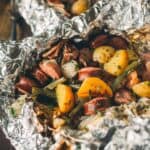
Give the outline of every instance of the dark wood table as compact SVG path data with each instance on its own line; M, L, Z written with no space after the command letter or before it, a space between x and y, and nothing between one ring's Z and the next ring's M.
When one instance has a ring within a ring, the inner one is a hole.
M0 0L0 40L6 40L10 39L11 27L12 25L11 14L10 0ZM18 23L16 27L17 31L17 40L19 40L28 36L31 36L31 32L29 26L27 25L22 17L19 17Z

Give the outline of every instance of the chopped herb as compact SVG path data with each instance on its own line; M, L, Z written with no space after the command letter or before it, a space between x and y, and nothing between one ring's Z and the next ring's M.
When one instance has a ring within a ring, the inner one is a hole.
M118 67L118 69L121 69L122 68L119 64Z
M73 64L75 64L75 70L78 71L79 69L79 65L74 63L73 61Z
M149 87L150 85L150 81L148 81L146 82Z
M14 109L12 108L10 108L10 112L13 117L16 117L16 114Z

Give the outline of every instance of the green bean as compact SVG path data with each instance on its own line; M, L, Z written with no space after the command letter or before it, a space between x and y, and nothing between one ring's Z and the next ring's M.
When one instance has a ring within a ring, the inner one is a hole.
M89 99L85 99L83 100L84 99L80 100L76 107L69 113L69 117L72 118L74 116L82 109L84 104L88 101L89 101Z
M116 78L112 85L113 92L114 90L115 92L117 88L118 89L120 85L124 78L138 66L142 63L138 60L136 61L135 61L128 65L128 66L122 74Z
M32 99L35 100L36 100L36 98L40 95L44 95L51 98L56 98L56 96L55 91L44 88L40 88L34 87L32 89Z
M67 80L63 77L55 81L53 81L53 82L49 84L45 87L43 88L46 89L53 90L58 84L63 83Z

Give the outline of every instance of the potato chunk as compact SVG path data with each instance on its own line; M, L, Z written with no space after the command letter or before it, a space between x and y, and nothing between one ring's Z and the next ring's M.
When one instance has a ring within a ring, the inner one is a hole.
M56 88L56 96L58 101L58 105L60 110L62 113L66 113L68 112L73 108L74 104L74 95L72 91L71 87L68 86L63 84L58 84L58 86Z
M104 70L111 74L115 76L118 76L123 73L124 69L127 67L128 63L128 54L126 50L118 50L110 60L109 62L108 60L108 62L104 64Z
M141 82L133 86L132 89L134 93L141 97L146 97L150 98L150 81L143 81L145 82Z
M89 1L87 0L78 0L74 2L72 6L71 11L74 15L81 15L79 14L84 13L88 8L89 10Z
M90 78L86 78L83 82L77 93L78 97L81 98L86 98L92 95L92 96L95 95L105 95L112 96L112 91L108 84L106 83L102 80L96 77L88 77Z
M97 48L94 50L93 56L93 60L96 61L100 62L99 63L103 64L109 61L109 59L113 56L115 52L114 48L113 48L109 46L101 46Z

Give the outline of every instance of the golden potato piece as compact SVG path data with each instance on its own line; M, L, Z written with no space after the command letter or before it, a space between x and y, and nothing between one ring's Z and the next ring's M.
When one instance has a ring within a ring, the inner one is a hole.
M100 62L99 63L103 64L109 61L110 58L114 55L115 51L115 49L109 46L101 46L97 48L94 50L93 56L93 60L96 61Z
M127 67L128 63L128 54L126 50L118 50L110 60L109 62L108 60L108 62L104 64L104 70L111 74L115 76L117 76L123 73L124 69Z
M112 92L112 91L108 84L106 83L102 80L96 77L88 77L90 78L86 78L83 82L77 93L77 96L80 98L86 98L90 96L90 94L93 95L107 95L111 97L113 95Z
M71 10L71 12L75 15L79 15L84 12L88 9L89 9L89 1L87 0L77 0L77 1L73 3Z
M141 97L146 97L150 98L150 81L143 81L145 82L141 82L133 86L132 89L134 93Z
M60 110L62 113L66 113L68 112L73 108L74 104L74 95L72 91L71 87L68 86L63 84L58 84L58 86L56 88L56 96L58 101L58 105Z

